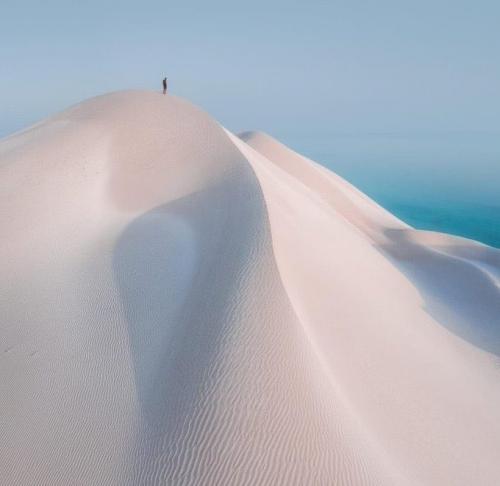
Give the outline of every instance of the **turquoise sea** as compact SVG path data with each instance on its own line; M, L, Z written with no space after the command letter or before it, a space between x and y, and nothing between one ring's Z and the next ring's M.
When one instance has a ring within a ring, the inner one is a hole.
M371 134L361 135L339 134L306 139L302 138L290 144L295 149L329 168L348 180L383 206L414 227L460 235L500 248L500 133L449 133L408 135L396 134Z

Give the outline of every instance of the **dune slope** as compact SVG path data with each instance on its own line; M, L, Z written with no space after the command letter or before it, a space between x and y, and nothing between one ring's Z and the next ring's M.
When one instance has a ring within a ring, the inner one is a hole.
M0 142L0 265L0 484L107 485L167 484L184 485L310 485L498 484L500 441L500 252L470 240L412 229L336 175L257 131L233 135L202 111L183 100L150 92L128 91L91 99Z

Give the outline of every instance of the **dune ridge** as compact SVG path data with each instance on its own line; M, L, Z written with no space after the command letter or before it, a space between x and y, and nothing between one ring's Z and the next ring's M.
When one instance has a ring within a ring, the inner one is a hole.
M0 483L12 485L58 484L293 485L494 485L498 483L500 439L500 251L467 239L412 229L340 177L261 132L230 133L200 109L179 98L142 91L124 91L90 99L0 142L1 311L0 332Z

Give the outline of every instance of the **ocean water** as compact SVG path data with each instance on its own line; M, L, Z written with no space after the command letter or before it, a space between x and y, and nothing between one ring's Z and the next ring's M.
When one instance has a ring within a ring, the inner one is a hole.
M470 238L500 249L500 133L404 134L336 135L297 139L290 146L339 174L403 220L416 228L444 232Z

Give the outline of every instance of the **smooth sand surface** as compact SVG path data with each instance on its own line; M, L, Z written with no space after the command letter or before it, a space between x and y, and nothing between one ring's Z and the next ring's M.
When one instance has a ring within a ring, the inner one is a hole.
M0 142L0 485L499 485L500 468L500 251L469 240L412 229L338 176L259 132L232 135L201 110L178 98L150 92L128 91L93 98Z

